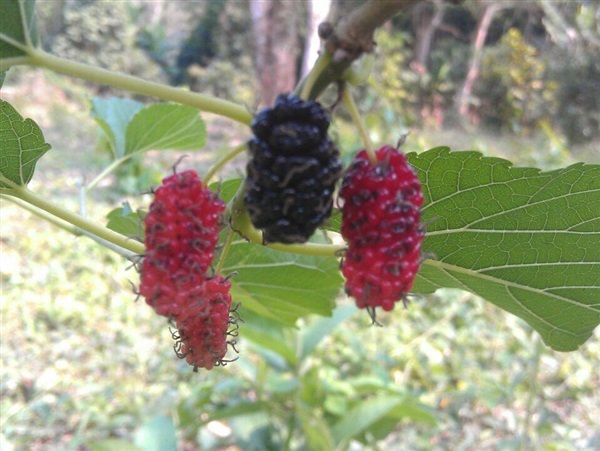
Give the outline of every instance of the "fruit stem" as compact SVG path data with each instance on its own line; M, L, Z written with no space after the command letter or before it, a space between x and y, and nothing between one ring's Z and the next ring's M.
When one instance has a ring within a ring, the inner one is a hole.
M349 88L346 86L342 92L342 99L354 123L358 130L366 150L370 162L374 166L377 162L377 158L373 148L363 120Z
M101 172L97 177L84 187L85 190L88 191L92 189L104 178L116 169L120 165L126 161L134 155L131 154L129 155L118 159L114 161Z
M233 229L229 228L227 233L227 237L226 239L217 264L215 270L215 274L219 274L221 273L227 256L231 246L233 242L234 236Z
M299 91L299 97L304 100L313 100L317 97L312 92L315 83L322 73L328 66L331 60L331 54L325 51L322 51L316 61L313 67L307 76L300 82L295 91L297 95Z
M203 180L203 184L207 186L211 180L220 169L226 164L246 149L246 144L245 142L237 146L227 153L211 167L205 176Z
M295 244L270 243L264 244L262 231L254 228L246 211L243 198L244 188L243 183L240 188L232 200L229 207L231 226L233 230L248 241L265 246L274 250L304 255L310 255L326 257L336 257L346 247L341 245L313 243Z
M99 238L136 254L143 254L145 250L145 246L141 243L100 225L77 214L56 205L50 202L26 188L16 184L0 174L0 181L12 188L1 194L13 196L22 201L32 205L38 209L43 211L48 215L53 216L82 230L82 235L86 232Z
M50 69L55 72L77 77L126 90L131 92L182 104L229 118L242 124L249 125L252 119L252 115L245 107L229 101L206 95L168 86L158 83L148 81L129 75L118 73L65 59L47 53L41 50L31 48L27 50L30 64Z

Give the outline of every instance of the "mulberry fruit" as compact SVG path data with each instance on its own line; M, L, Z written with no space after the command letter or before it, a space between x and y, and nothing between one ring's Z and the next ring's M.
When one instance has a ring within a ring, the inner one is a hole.
M424 235L420 222L420 208L423 202L421 187L416 174L402 153L390 146L384 146L376 151L377 163L372 165L365 150L358 153L353 163L345 173L339 195L343 203L341 233L349 245L341 266L342 272L346 279L346 293L355 298L358 308L367 308L374 314L374 307L381 307L386 311L391 311L398 300L403 300L410 289L421 262L421 245Z
M205 281L207 272L213 260L215 247L218 239L220 218L226 204L216 194L205 187L194 171L185 171L165 178L162 185L155 191L155 198L145 219L145 238L146 250L141 269L140 293L158 314L172 318L179 316L182 308L202 291L202 285Z
M250 159L247 165L244 200L251 221L256 228L262 229L265 242L304 243L329 216L332 210L335 185L341 176L342 168L338 149L327 134L331 118L321 105L313 101L304 101L292 94L278 96L273 108L266 108L256 115L251 125L254 136L248 143Z
M228 336L237 336L237 325L234 317L230 315L232 299L229 293L231 285L229 281L220 276L207 280L192 302L188 303L185 310L176 320L177 332L173 335L176 340L175 351L180 358L185 358L187 363L193 366L195 370L199 368L211 369L216 365L227 363L224 359L229 345L235 347L235 341L229 341ZM231 331L229 328L231 324L235 326Z

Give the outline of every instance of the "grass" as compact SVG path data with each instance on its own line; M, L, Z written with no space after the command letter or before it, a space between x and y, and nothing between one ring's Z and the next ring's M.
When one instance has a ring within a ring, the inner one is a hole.
M220 441L207 429L197 427L207 413L239 398L258 396L248 388L247 365L265 360L259 350L242 341L243 354L240 362L211 373L194 373L173 355L171 337L163 318L157 318L142 301L136 303L128 280L135 282L138 275L121 258L84 238L76 238L52 227L3 199L0 204L1 359L1 445L2 449L94 449L94 444L107 439L123 439L133 443L150 420L166 417L177 426L180 449L193 450L211 443L231 443L233 436ZM407 390L435 411L439 424L430 427L404 421L381 443L382 448L434 449L597 449L600 445L598 389L600 385L600 333L596 333L578 352L563 354L547 350L526 324L481 300L461 292L442 290L432 297L416 299L411 308L388 317L384 328L367 328L368 318L359 315L339 328L318 347L310 362L318 381L342 386L350 378L370 377ZM10 99L24 115L40 122L54 149L41 160L31 188L68 207L78 209L78 183L100 171L104 157L93 153L95 128L78 102L53 102L42 96L26 103L17 95ZM527 142L479 133L466 137L464 132L416 131L407 146L426 148L442 142L456 148L476 148L526 164L540 163L547 168L576 160L562 149L541 148L543 137ZM148 198L122 195L111 179L88 198L87 215L98 220L125 199L143 206ZM153 166L166 172L178 156L164 153L150 156ZM204 169L215 155L205 154L192 155L184 164ZM265 398L277 399L268 384L263 387ZM208 130L221 130L216 122L210 121ZM509 149L532 149L517 154ZM327 402L319 410L327 414Z

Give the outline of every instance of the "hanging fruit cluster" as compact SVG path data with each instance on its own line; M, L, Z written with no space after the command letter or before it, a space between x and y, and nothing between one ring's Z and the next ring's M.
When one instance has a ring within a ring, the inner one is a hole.
M245 210L254 227L262 231L263 243L301 244L307 242L319 227L324 225L332 213L338 181L342 180L336 200L342 216L341 233L347 244L341 265L347 295L354 298L358 307L366 309L374 320L377 306L389 312L398 301L405 301L421 262L421 245L424 235L420 220L420 210L423 200L419 180L403 153L391 146L384 146L375 151L361 150L344 173L338 149L329 136L330 115L324 107L315 101L306 101L293 94L281 94L272 108L265 108L256 115L251 125L253 136L248 143L249 157L247 175L241 190ZM209 190L194 171L185 171L168 176L154 193L154 199L144 220L146 250L141 266L140 293L157 313L166 317L174 324L175 352L193 367L209 369L229 362L225 358L230 345L235 351L238 313L232 309L231 282L220 274L213 274L212 265L226 206L216 193Z

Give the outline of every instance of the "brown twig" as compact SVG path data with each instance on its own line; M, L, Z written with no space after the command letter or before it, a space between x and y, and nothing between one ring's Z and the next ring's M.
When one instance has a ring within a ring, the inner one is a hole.
M369 0L345 16L334 26L328 23L323 23L319 28L320 36L324 43L324 50L332 56L327 68L323 70L310 91L309 98L315 98L330 84L342 78L344 71L358 58L364 53L372 52L375 46L374 37L375 30L396 14L409 8L422 0Z

